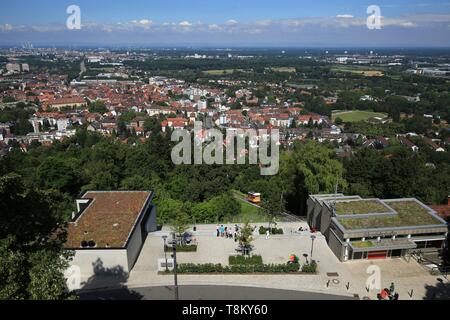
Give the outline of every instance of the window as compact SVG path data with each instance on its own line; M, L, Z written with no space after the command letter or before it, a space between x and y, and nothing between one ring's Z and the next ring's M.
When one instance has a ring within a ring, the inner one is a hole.
M431 241L427 242L427 248L432 248L441 249L443 245L443 241L441 240L437 240L435 241Z
M353 257L354 260L359 260L363 259L363 252L354 252Z
M419 241L421 242L416 242L417 246L417 249L422 249L426 248L426 241Z
M392 250L391 257L401 257L402 255L402 251L401 249L399 250Z

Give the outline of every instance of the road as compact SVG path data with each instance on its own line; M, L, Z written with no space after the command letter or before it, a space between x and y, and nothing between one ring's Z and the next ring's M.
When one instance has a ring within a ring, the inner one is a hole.
M81 81L81 78L82 76L87 70L85 63L85 60L83 59L80 64L80 70L79 77L79 81Z
M180 300L215 300L213 301L233 300L237 301L244 300L325 300L356 300L356 298L315 293L281 290L257 288L220 286L181 286L179 290ZM173 287L153 287L130 289L124 287L119 289L80 294L80 300L174 300L174 295Z

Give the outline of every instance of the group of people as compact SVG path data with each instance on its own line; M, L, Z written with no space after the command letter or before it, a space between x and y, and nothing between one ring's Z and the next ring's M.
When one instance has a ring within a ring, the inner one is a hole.
M238 238L238 232L239 234L240 229L238 225L235 225L234 228L222 225L217 225L216 229L217 237L220 237L230 239L234 239L236 242Z

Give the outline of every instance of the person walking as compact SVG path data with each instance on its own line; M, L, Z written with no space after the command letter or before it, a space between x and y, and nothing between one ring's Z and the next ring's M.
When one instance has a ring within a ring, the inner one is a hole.
M270 238L270 230L267 230L266 233L266 240L269 240Z
M217 237L220 237L220 227L218 224L216 227L216 231Z

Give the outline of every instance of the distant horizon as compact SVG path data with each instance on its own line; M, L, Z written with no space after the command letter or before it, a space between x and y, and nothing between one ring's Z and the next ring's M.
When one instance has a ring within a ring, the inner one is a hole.
M321 50L335 51L342 50L350 51L361 50L397 50L401 51L420 50L450 50L450 46L362 46L358 46L354 45L350 46L314 46L302 45L296 46L290 45L250 45L246 46L240 45L220 45L206 44L192 45L170 44L155 44L151 45L139 44L130 45L126 44L109 45L97 44L74 44L70 45L66 44L55 45L49 44L35 44L27 42L12 44L0 44L0 49L23 49L24 44L32 44L34 49L91 49L95 50L102 49L113 49L118 50L122 49L151 50L156 50L173 51L180 50L193 51L197 50L220 51L226 52L228 50L234 51L243 50L298 50L312 50L316 51Z
M275 3L261 0L219 0L215 1L195 0L188 2L182 0L162 1L116 0L112 2L106 0L88 1L21 0L4 2L0 14L0 44L12 46L31 41L38 46L146 46L202 46L271 47L365 47L369 48L386 47L450 47L450 0L376 0L348 0L337 3L330 0L317 0L312 3L305 0L280 0Z

